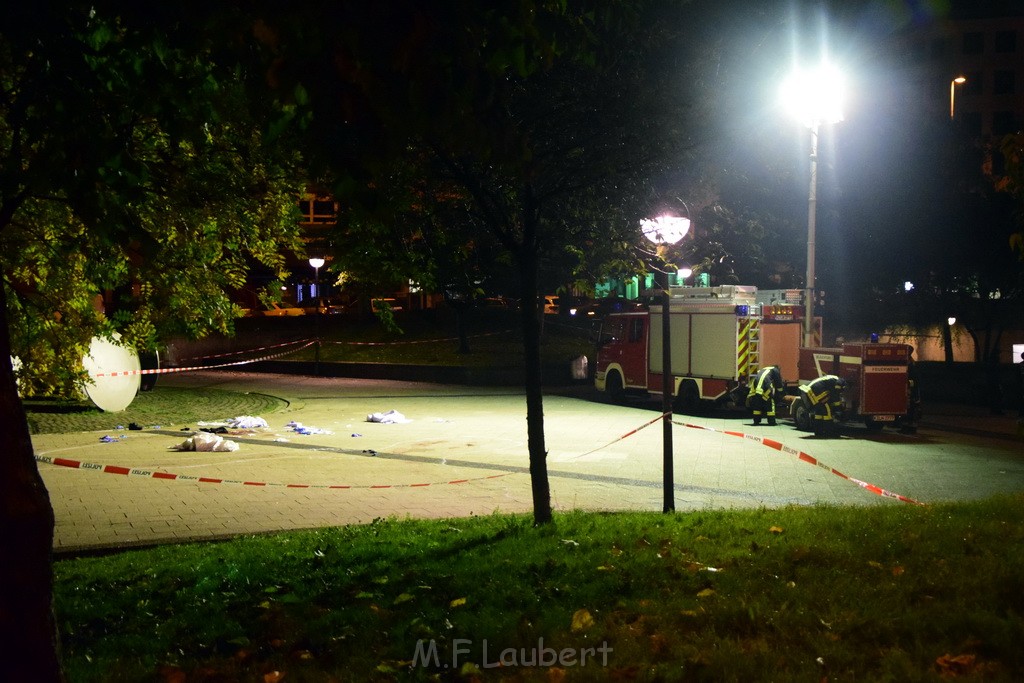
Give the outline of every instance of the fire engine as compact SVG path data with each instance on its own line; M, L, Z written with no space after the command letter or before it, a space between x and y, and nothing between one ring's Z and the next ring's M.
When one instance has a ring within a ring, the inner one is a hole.
M909 345L886 343L850 343L834 348L799 348L799 381L804 383L823 375L835 375L848 381L844 395L843 421L862 421L869 430L876 431L888 425L896 426L909 419L911 409L909 390L909 368L912 349ZM790 400L790 412L798 429L811 430L811 419L800 400Z
M712 287L671 287L669 303L671 366L674 383L674 408L680 412L692 412L704 401L719 403L742 402L745 398L749 379L764 365L780 365L784 377L797 377L798 353L803 307L786 304L758 304L757 288L752 286L726 285ZM646 310L613 314L606 317L602 326L595 372L595 387L617 400L629 393L662 394L662 325L663 305L652 305Z

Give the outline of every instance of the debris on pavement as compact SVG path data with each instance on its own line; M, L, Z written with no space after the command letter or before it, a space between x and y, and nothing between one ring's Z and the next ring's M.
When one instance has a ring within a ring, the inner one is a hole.
M393 409L386 412L380 413L381 412L368 414L366 421L370 422L386 424L398 424L412 422L401 413Z
M305 435L320 434L330 434L333 432L312 426L307 426L295 421L291 421L285 425L291 430L297 433Z
M179 445L170 447L170 450L183 451L224 452L233 452L239 450L239 443L229 440L227 440L220 436L207 432L200 432L187 439Z
M218 421L201 421L196 424L201 428L250 429L267 428L270 426L264 418L255 416L241 416L237 417Z

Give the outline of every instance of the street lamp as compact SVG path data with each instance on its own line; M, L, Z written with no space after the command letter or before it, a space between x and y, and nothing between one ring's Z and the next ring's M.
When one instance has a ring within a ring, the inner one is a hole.
M954 119L955 107L955 91L956 85L965 83L968 80L963 76L959 76L952 79L950 85L950 119Z
M662 298L662 377L663 445L663 512L675 511L674 494L673 447L672 434L672 402L675 383L671 368L671 332L669 312L671 297L668 279L668 272L664 265L656 271L660 283ZM662 216L652 219L641 220L641 229L645 237L656 246L658 255L664 260L669 247L679 242L686 234L690 227L690 219L670 216Z
M320 352L320 319L321 299L319 287L319 269L325 265L325 259L318 257L310 257L308 260L310 266L314 268L315 315L314 326L315 324L315 357L314 374L319 376Z
M843 80L838 70L830 64L824 62L812 70L797 70L782 84L781 95L782 102L789 110L791 115L810 129L811 135L808 211L807 264L805 292L804 346L814 346L814 308L813 295L815 287L815 229L816 215L818 130L820 125L835 123L843 120L842 107L844 95Z

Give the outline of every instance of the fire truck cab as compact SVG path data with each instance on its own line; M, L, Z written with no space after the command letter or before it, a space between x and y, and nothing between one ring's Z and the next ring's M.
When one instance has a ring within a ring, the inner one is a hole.
M799 379L803 384L823 375L835 375L848 381L844 395L843 421L862 421L869 430L877 431L888 425L897 426L910 418L911 405L909 391L909 367L912 347L904 344L874 343L850 343L834 348L800 348ZM811 428L810 420L800 400L790 402L791 414L798 429L807 430Z

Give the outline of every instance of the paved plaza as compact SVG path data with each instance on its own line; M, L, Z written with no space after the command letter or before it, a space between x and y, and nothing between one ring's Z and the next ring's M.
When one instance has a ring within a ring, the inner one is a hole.
M366 380L205 371L160 377L160 385L220 389L271 395L288 401L285 410L263 415L269 427L223 434L240 446L233 452L173 451L197 428L196 424L143 425L143 430L35 435L36 456L60 460L66 466L39 463L56 515L55 550L60 553L229 537L246 534L369 522L377 518L441 518L528 512L532 509L526 438L525 402L521 390ZM951 406L937 406L916 435L850 429L837 439L817 439L788 425L755 427L744 415L677 416L674 429L676 510L823 504L846 505L907 505L898 498L880 495L866 485L925 504L1024 491L1024 448L1015 431L1015 418L990 416ZM662 427L650 405L619 406L592 400L584 390L545 397L545 435L554 510L662 510ZM366 421L370 413L399 412L409 421L393 424ZM295 421L318 433L300 434L288 425ZM210 423L241 416L211 413Z

